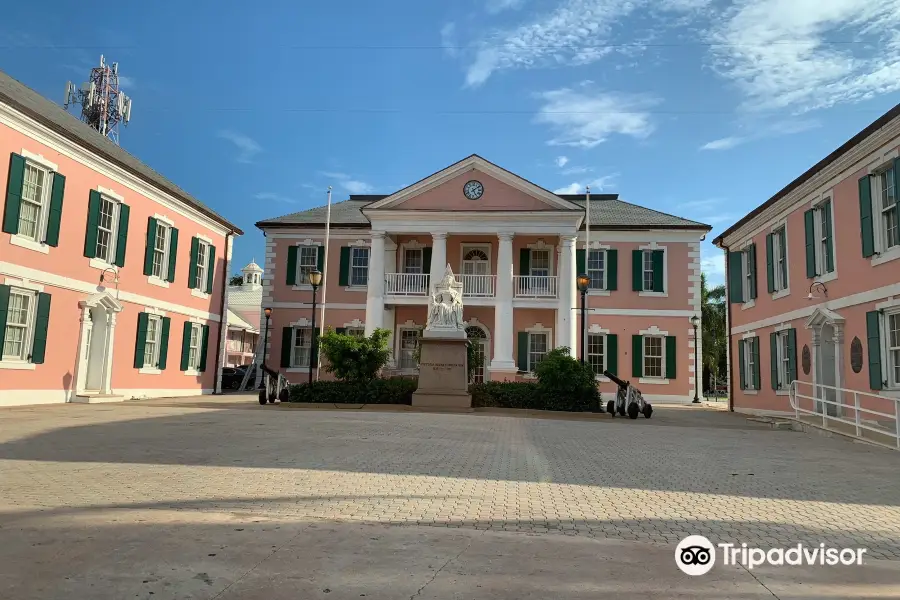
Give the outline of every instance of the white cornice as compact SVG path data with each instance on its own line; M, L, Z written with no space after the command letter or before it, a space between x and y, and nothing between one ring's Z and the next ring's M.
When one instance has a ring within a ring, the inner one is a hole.
M93 153L83 146L55 132L6 104L0 102L0 123L51 149L124 186L134 192L208 228L217 234L224 236L230 230L179 199L151 185L124 169Z
M506 211L481 212L477 211L407 211L393 210L386 213L375 212L370 215L373 229L386 232L419 233L430 233L436 230L446 231L451 234L495 234L503 232L525 235L559 235L567 233L574 234L583 216L577 213L549 211L518 212Z

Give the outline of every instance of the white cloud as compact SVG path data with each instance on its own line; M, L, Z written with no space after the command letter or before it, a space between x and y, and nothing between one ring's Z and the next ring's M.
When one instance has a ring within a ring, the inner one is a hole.
M900 89L900 0L741 0L720 19L710 33L710 41L718 44L712 48L714 65L718 72L735 83L745 96L743 107L749 110L774 110L788 108L801 112L828 107L836 104L859 101ZM856 43L837 43L846 40Z
M136 78L128 76L122 75L118 75L118 82L121 88L129 88L133 89L137 86L137 82Z
M706 210L714 208L720 207L727 202L720 198L711 198L707 199L690 201L678 204L676 209L683 210Z
M565 156L559 156L555 159L555 163L558 167L562 168L563 167L569 162L569 158Z
M519 9L524 2L524 0L487 0L485 9L488 13L495 14L510 9Z
M296 200L276 193L266 192L261 192L254 195L254 199L262 201L272 201L282 203L293 204L297 202Z
M355 179L350 175L342 172L320 171L319 174L327 178L337 180L337 185L346 191L351 194L367 194L374 192L374 187L368 183Z
M239 152L236 158L237 162L244 163L250 163L255 156L262 151L261 146L253 139L245 135L229 130L223 130L218 133L218 137L230 141L235 145Z
M665 10L678 11L691 11L705 8L712 3L712 0L659 0L656 5L656 8L660 8Z
M320 175L330 179L335 179L344 180L352 178L350 175L340 172L324 171L319 171Z
M557 135L547 142L551 145L593 148L606 140L609 135L616 133L645 139L655 129L647 109L658 103L658 99L645 95L628 94L613 92L578 91L568 88L541 93L544 104L535 118L537 122L550 125Z
M747 141L750 138L738 136L731 136L722 138L708 142L699 148L702 150L724 150L733 148Z
M593 171L594 169L590 167L578 166L574 166L563 169L561 172L562 175L575 175L588 173Z
M612 181L619 174L611 174L585 182L575 182L552 191L556 194L581 194L585 193L586 187L590 185L592 193L601 192L609 187Z
M724 283L725 277L725 261L724 252L720 249L708 242L701 245L701 271L706 275L708 287L712 287Z
M693 219L709 225L720 225L726 223L732 223L737 221L742 215L731 214L727 213L716 213Z
M761 139L776 137L804 132L822 126L818 120L795 120L793 121L777 121L767 125L760 125L752 122L744 125L742 129L749 129L753 133L726 137L711 141L701 146L699 150L727 150L743 144Z
M441 46L447 56L453 57L457 56L458 52L456 32L456 25L452 22L448 22L441 28L440 32Z

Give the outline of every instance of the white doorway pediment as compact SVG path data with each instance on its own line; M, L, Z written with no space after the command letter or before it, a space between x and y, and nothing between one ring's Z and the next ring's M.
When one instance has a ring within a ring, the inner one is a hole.
M825 307L820 306L815 309L806 322L806 328L811 329L818 329L827 324L836 325L842 325L845 320L843 317L834 311Z
M123 305L110 294L106 290L98 292L79 302L79 308L94 308L99 307L117 313L123 311Z

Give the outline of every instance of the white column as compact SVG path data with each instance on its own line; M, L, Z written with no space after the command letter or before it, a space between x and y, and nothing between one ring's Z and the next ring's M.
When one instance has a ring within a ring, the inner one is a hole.
M435 283L439 282L443 276L447 263L447 252L446 247L447 233L432 233L433 240L430 270L430 277L429 288L433 289Z
M395 368L394 347L394 338L396 330L395 319L395 306L385 306L383 314L382 326L391 331L388 342L388 346L391 351L391 357L387 367L391 369ZM398 248L396 242L389 237L386 237L385 242L384 261L386 273L395 273L397 270L397 252Z
M513 255L512 242L514 235L510 233L499 233L498 259L495 314L495 325L493 335L493 358L490 364L491 372L516 371L516 365L513 359L513 308L512 304L513 294Z
M92 328L92 324L90 314L90 307L82 301L79 305L81 310L79 342L75 365L75 379L69 392L69 400L71 401L78 393L83 392L85 388L88 363L88 357L90 353L90 348L87 344L87 337L88 333Z
M385 256L385 232L379 231L373 231L371 235L371 244L365 322L365 334L370 335L376 328L381 328L384 316Z
M117 319L117 315L114 311L107 309L106 313L107 317L107 325L105 333L106 337L106 343L104 361L102 376L102 388L101 393L106 394L111 394L111 380L113 368L114 348L114 336Z
M576 304L576 235L565 235L560 237L561 252L560 259L560 269L558 275L558 326L556 346L569 346L572 356L577 356L575 345L577 340L577 321L575 312Z

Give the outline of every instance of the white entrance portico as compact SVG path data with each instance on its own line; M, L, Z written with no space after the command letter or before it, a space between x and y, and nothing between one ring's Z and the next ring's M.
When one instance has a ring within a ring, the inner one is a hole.
M824 307L817 307L806 323L806 327L812 330L812 348L811 352L813 385L816 397L843 405L843 401L838 390L842 388L843 376L843 354L844 318L832 310ZM816 402L816 410L832 416L839 416L839 405L822 402Z
M123 398L112 394L111 385L114 337L117 315L123 308L122 304L107 292L103 290L78 303L81 310L79 342L75 368L75 392L71 401L78 402L118 401Z

